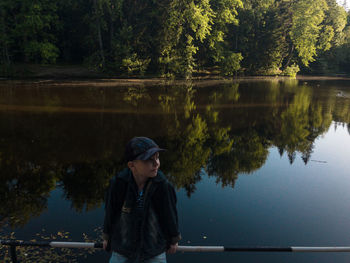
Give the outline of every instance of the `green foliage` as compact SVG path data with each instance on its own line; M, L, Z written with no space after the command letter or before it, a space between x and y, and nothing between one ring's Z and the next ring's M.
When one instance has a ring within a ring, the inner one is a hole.
M13 59L18 60L23 57L25 62L55 63L56 60L59 54L59 50L55 44L56 40L55 31L59 26L59 18L57 15L57 2L48 0L30 1L2 1L1 5L5 19L0 22L0 28L3 33L3 37L0 46L5 52L4 56L8 62Z
M0 64L4 75L10 75L9 65L19 63L32 63L53 64L57 62L80 63L84 62L94 69L117 75L130 74L134 75L157 74L167 77L178 77L190 78L193 73L212 68L218 68L223 75L232 76L238 70L244 74L278 75L282 72L289 72L288 66L296 64L305 71L322 73L329 72L350 72L346 62L340 54L347 54L350 32L346 25L350 15L334 0L288 0L284 1L270 0L193 0L142 1L137 3L130 0L93 0L89 1L77 0L39 0L35 1L3 0L0 4Z
M213 29L209 38L209 46L215 50L220 47L216 46L222 44L227 36L227 32L228 34L230 25L238 25L239 21L237 18L238 13L238 9L243 7L243 4L241 0L218 0L216 1L212 1L211 4L213 11L215 15L213 19Z
M58 56L59 51L57 47L51 43L47 42L44 42L30 41L27 45L24 50L24 53L27 58L32 61L37 61L35 60L39 59L41 63L48 64L53 64L55 63Z
M221 58L221 65L222 73L227 76L234 76L240 68L241 68L240 63L243 58L241 54L241 53L226 52L226 56L225 56Z
M150 59L142 59L138 58L136 53L133 53L131 56L122 60L122 68L128 72L129 74L134 73L138 73L142 75L144 74L150 62Z
M327 27L331 27L334 33L334 37L331 40L331 45L334 46L338 46L342 44L343 43L344 35L344 30L347 23L347 15L346 11L342 6L338 5L337 1L335 0L327 0L328 9L325 11L326 16L323 22L323 24ZM321 36L319 37L322 37L322 33Z
M275 66L271 66L270 68L258 70L257 72L259 75L274 76L283 75L281 69L279 67Z
M182 1L178 0L172 0L170 3L166 21L163 33L164 35L163 45L160 58L163 74L178 74L187 78L191 76L194 66L196 65L194 56L199 48L194 42L203 42L211 32L214 14L213 10L211 8L208 0L193 1L193 0Z
M290 32L290 36L292 41L295 46L298 53L298 56L303 64L306 66L308 66L310 62L315 61L315 57L317 53L317 43L322 26L321 24L325 16L325 11L327 8L327 4L325 0L320 0L316 1L312 0L300 0L294 4L293 9L293 24Z
M281 75L286 76L292 77L295 78L297 74L300 70L299 66L295 64L294 64L290 66L289 66L283 71Z
M288 44L284 30L288 27L284 24L288 22L288 16L283 14L282 15L280 10L286 9L282 6L278 8L278 5L272 5L272 1L249 1L249 5L245 5L245 8L239 12L238 18L240 22L233 33L236 35L232 42L243 56L242 65L246 72L252 74L265 74L272 69L279 69L284 58Z
M334 36L334 31L332 27L330 26L326 26L323 28L323 32L320 34L318 48L319 49L323 51L326 51L330 49L332 45L331 42L333 40Z

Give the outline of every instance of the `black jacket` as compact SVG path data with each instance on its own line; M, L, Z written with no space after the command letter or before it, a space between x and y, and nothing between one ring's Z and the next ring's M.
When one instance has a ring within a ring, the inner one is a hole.
M106 195L105 212L104 229L103 227L104 239L110 240L111 249L131 259L139 257L141 261L149 259L162 253L172 244L177 243L181 238L178 228L178 221L176 205L176 194L172 185L168 182L163 173L159 170L156 177L149 179L144 188L144 208L141 212L136 205L136 201L138 189L130 169L125 169L112 178L109 188Z

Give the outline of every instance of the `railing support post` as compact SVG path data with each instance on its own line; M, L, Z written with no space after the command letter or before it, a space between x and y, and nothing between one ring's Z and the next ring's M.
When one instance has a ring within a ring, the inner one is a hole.
M16 250L16 246L14 245L10 245L9 249L10 251L11 259L13 263L18 263L17 259Z

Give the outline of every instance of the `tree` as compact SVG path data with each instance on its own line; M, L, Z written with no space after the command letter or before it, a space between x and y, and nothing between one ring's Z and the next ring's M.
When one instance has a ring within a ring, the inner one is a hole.
M236 51L241 53L243 57L242 66L248 74L279 74L278 70L281 66L282 60L288 46L287 45L284 33L288 25L284 20L289 17L280 12L280 8L275 1L268 1L254 0L252 1L244 1L244 8L239 10L238 17L239 21L239 25L234 28L231 36L233 44L235 42Z
M0 48L1 52L0 59L0 65L3 64L10 64L10 56L9 49L11 38L9 34L9 25L8 20L10 20L9 11L12 7L12 1L1 1L0 4Z
M187 78L190 77L196 64L194 56L198 49L198 42L202 43L209 36L212 29L213 19L215 15L210 5L209 0L201 0L197 1L191 0L172 0L170 3L166 22L163 33L164 37L161 54L160 62L163 66L162 72L165 74L178 74Z
M308 66L310 62L314 61L317 54L317 47L319 35L322 28L321 24L325 16L325 11L327 8L327 4L325 0L311 1L313 0L299 0L296 4L292 5L293 7L293 16L292 14L293 24L290 33L290 37L293 45L297 51L298 57L305 66Z
M56 38L55 39L54 29L58 26L58 17L56 14L57 6L56 2L48 0L41 0L36 2L30 1L16 1L13 11L18 10L20 12L13 17L15 24L12 29L12 37L16 42L15 47L16 45L14 56L24 55L24 61L28 62L55 63L58 56L59 52L55 44Z

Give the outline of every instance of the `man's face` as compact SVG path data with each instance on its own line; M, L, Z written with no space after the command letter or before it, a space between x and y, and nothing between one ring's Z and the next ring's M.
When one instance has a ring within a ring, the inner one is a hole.
M157 152L147 160L136 160L132 161L133 163L133 167L131 168L133 173L138 176L142 176L148 178L154 177L158 174L157 173L160 166L159 153Z

